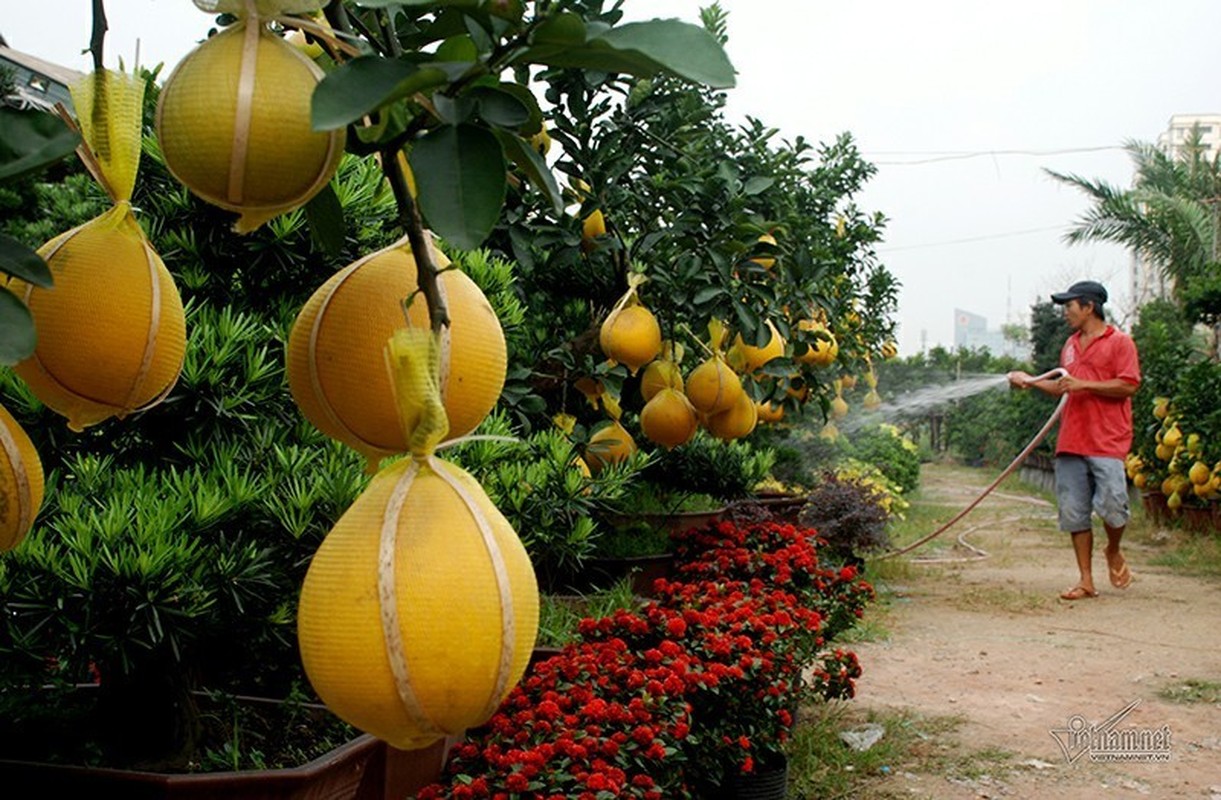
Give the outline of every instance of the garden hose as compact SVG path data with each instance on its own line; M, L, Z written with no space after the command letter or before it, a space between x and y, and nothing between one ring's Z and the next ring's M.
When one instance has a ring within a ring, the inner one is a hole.
M1042 427L1030 442L1013 460L1004 471L969 504L951 519L933 532L902 548L881 555L876 560L882 560L905 554L917 548L939 536L963 518L981 502L1007 477L1018 468L1045 437L1060 418L1069 396L1067 392L1062 394L1056 407ZM1029 379L1030 386L1041 380L1057 376L1069 375L1063 368L1058 367Z

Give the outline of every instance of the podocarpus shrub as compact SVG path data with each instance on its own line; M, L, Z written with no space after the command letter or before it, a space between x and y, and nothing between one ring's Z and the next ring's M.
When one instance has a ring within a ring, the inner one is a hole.
M852 653L830 647L830 639L857 618L874 592L851 568L829 569L819 566L815 531L771 523L740 526L723 523L679 536L680 579L656 582L657 599L635 612L620 610L605 618L581 621L581 643L538 665L486 726L457 747L448 768L448 782L425 789L420 798L598 798L602 797L711 798L724 796L723 783L736 773L754 771L782 752L799 703L851 696L861 667ZM628 732L626 716L634 707L642 720Z

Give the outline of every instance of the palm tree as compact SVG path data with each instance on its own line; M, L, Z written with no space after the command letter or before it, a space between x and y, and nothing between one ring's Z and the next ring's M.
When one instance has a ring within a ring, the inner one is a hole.
M1208 159L1197 128L1190 135L1176 158L1151 144L1131 141L1124 144L1134 163L1136 173L1132 188L1122 189L1103 181L1046 170L1054 178L1077 188L1093 198L1094 204L1064 237L1070 243L1104 241L1121 244L1155 265L1171 285L1176 299L1182 300L1182 289L1192 281L1214 275L1218 272L1219 216L1221 209L1221 163L1218 157Z

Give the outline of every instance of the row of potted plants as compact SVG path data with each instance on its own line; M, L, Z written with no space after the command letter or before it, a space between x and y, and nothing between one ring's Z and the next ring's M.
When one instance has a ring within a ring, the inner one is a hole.
M854 654L832 646L834 638L856 622L875 593L854 566L830 567L820 563L819 549L825 545L814 530L772 520L741 524L727 521L675 535L678 577L654 583L655 598L636 610L624 609L580 622L578 640L534 666L490 721L453 749L444 780L420 791L420 800L459 798L733 798L744 781L770 782L782 794L785 781L784 747L802 703L851 696L861 668Z

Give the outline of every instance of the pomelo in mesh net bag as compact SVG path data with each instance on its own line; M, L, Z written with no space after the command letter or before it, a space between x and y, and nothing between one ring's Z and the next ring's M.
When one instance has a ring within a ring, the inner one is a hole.
M7 410L0 405L0 551L11 550L20 544L28 532L41 505L44 491L44 475L40 459L29 437Z
M416 749L486 721L523 674L536 639L538 622L538 592L531 562L517 534L470 474L432 455L446 428L438 388L439 347L428 330L398 331L389 356L397 399L410 398L398 408L411 455L384 468L337 522L312 559L302 590L298 611L298 636L303 665L314 689L331 710L346 721L402 749ZM415 345L428 340L427 356ZM428 385L423 391L413 389L422 379Z
M383 356L383 344L404 322L401 300L412 296L409 315L413 327L427 330L430 324L425 299L417 290L416 261L405 240L361 259L332 276L306 303L292 327L287 352L287 376L291 394L304 415L323 433L350 446L372 461L407 450ZM450 436L456 438L474 430L494 406L503 387L507 366L507 349L500 323L480 288L462 271L452 268L439 274L439 284L445 295L450 318L441 365L442 394L449 420ZM432 254L439 269L450 263L435 249Z
M304 204L327 184L336 171L344 149L344 130L318 132L311 130L311 96L324 73L311 60L266 27L261 18L248 16L199 45L178 64L163 87L157 109L157 134L168 170L195 194L211 204L242 214L235 227L240 232L249 232L279 214Z
M81 156L116 204L89 222L52 239L37 250L50 269L55 285L47 290L13 278L8 287L28 305L38 336L35 352L13 368L40 401L65 418L74 430L126 415L159 401L175 384L185 355L185 316L181 299L170 275L134 217L129 200L138 170L143 82L119 73L101 70L71 87L84 143Z

